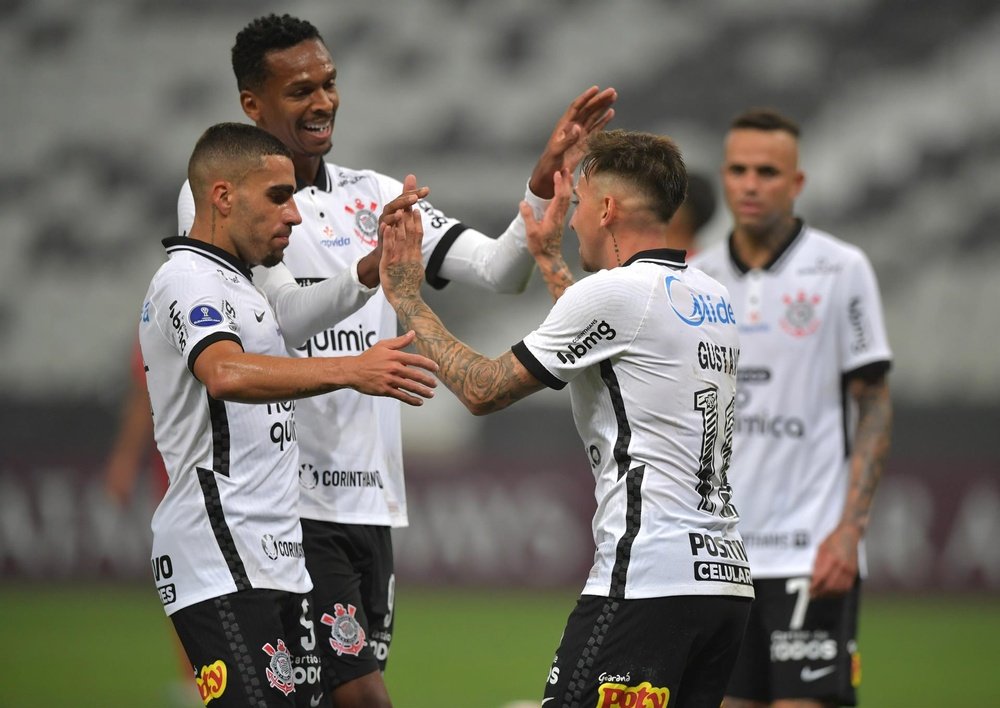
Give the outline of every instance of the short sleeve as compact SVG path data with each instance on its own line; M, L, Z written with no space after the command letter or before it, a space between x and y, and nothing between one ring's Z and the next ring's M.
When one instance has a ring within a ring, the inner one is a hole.
M875 273L866 256L858 250L857 257L849 263L844 279L845 285L837 314L840 326L841 370L846 373L874 363L891 362L892 356L885 327L881 299Z
M542 324L511 349L515 356L541 382L552 388L561 388L587 368L604 360L614 358L627 348L635 336L640 318L635 314L644 312L645 303L635 303L627 290L608 272L600 272L587 277L567 289L554 306Z
M178 353L185 358L188 369L192 371L198 355L210 344L224 340L234 341L242 346L240 335L239 316L236 309L228 298L220 277L207 277L203 275L173 274L154 295L151 302L158 326Z

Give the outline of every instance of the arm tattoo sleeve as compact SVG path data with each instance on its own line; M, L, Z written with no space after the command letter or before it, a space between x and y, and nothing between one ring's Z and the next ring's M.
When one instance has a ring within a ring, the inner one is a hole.
M500 410L529 395L544 388L517 360L510 351L493 360L473 350L451 334L436 315L417 294L399 299L396 308L403 329L413 329L417 335L415 344L418 352L439 363L438 377L473 414L480 415Z
M850 462L850 479L842 522L853 525L863 533L867 527L874 494L886 462L890 448L892 419L892 408L887 379L883 377L878 381L870 383L856 378L850 384L850 394L859 406L859 421Z

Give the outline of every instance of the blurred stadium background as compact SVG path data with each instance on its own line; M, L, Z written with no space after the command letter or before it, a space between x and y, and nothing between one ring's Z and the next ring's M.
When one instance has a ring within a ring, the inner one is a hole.
M668 133L678 140L692 169L716 175L728 119L750 105L775 105L801 121L807 186L799 210L810 222L866 249L879 275L896 362L891 377L897 417L892 459L877 498L870 538L871 596L877 608L913 607L912 623L976 613L980 630L1000 622L1000 357L996 352L1000 291L1000 240L989 236L1000 222L1000 7L994 0L841 0L825 3L790 0L548 0L368 0L362 2L135 0L0 0L0 135L0 230L7 246L0 267L0 451L0 601L7 619L52 595L41 616L62 612L69 596L150 591L152 626L137 635L156 645L146 682L171 673L171 656L147 575L151 494L139 491L135 505L121 510L105 499L99 478L128 380L128 361L143 292L163 256L158 240L175 232L175 201L192 145L205 126L223 120L243 120L228 60L234 34L252 17L275 10L308 18L321 30L338 65L341 99L331 159L347 166L374 168L400 178L411 171L432 188L432 203L489 234L505 228L549 129L570 99L590 84L615 86L620 95L614 126ZM564 396L550 391L485 420L471 417L446 394L404 417L412 527L396 536L401 605L412 587L416 613L438 593L489 608L495 595L531 590L495 611L519 636L512 652L542 641L528 686L538 683L590 561L591 481ZM485 354L497 355L531 329L550 307L545 288L535 281L524 297L487 296L456 284L429 298L453 331ZM28 702L10 687L33 678L15 675L17 648L31 629L0 622L0 705L68 705L71 698ZM110 647L59 628L38 658L55 666ZM422 680L441 687L480 670L514 673L501 653L470 669L459 652L456 665L429 663ZM973 667L1000 659L994 644L975 649L959 635L937 650ZM531 625L510 623L556 594L555 635L536 639ZM399 705L497 706L490 693ZM939 672L931 653L904 663L913 678ZM443 624L420 649L465 641ZM721 208L703 236L706 242L725 237L728 219ZM972 693L981 705L1000 704L995 678ZM84 626L85 601L53 623ZM119 705L113 701L75 696L73 705ZM865 678L877 683L881 666L868 660ZM458 619L441 608L440 622Z

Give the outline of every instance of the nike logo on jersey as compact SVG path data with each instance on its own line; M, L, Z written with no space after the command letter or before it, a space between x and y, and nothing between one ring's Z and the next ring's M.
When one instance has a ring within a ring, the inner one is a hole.
M266 313L267 312L262 312L258 313L254 310L254 314L257 322L262 322Z
M803 682L812 682L830 674L835 671L835 667L831 665L818 669L814 669L808 666L803 667L800 674L800 677Z
M320 705L323 696L322 692L310 698L310 705L314 708Z

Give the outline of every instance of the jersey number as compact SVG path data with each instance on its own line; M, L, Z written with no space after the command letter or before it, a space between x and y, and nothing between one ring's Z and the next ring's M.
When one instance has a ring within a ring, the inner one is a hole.
M698 478L696 490L701 498L697 509L715 514L716 504L711 498L713 490L713 481L716 477L715 462L715 448L719 432L719 402L718 389L714 386L696 392L694 396L694 409L702 414L703 431ZM726 408L723 436L721 468L718 472L719 485L718 496L722 504L718 514L724 518L731 518L737 515L736 507L731 503L732 489L728 482L727 474L730 464L734 426L735 400L731 398Z

